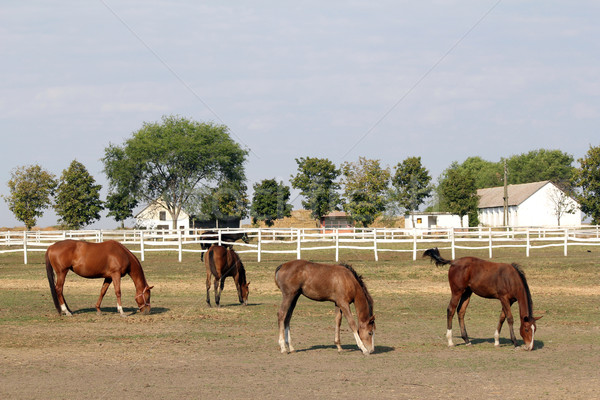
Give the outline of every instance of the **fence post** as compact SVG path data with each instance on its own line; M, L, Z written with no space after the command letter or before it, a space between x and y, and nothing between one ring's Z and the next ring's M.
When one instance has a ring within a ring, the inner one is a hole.
M182 262L182 250L183 242L182 244L183 239L182 234L182 229L178 229L178 256L179 262Z
M301 233L300 229L297 229L297 259L301 259Z
M489 238L489 257L491 260L492 256L492 251L493 247L492 242L492 232L491 227L488 228Z
M413 228L413 261L416 261L417 259L417 233L416 228Z
M23 240L24 258L24 264L27 265L28 263L27 244L27 232L26 229L23 233Z
M373 229L374 243L374 251L375 261L378 261L378 257L377 242L377 229Z
M144 244L144 231L140 231L140 245L141 259L142 263L145 259Z
M564 233L565 233L564 244L564 255L566 258L568 251L568 228L565 228Z
M262 240L261 235L262 237L262 229L260 228L258 228L258 233L257 240L258 238L257 251L257 262L261 262L261 254Z
M339 262L339 228L336 228L335 231L335 238L336 262Z
M455 228L453 227L451 227L449 233L451 237L451 247L452 259L454 259L456 258L455 239Z
M530 253L530 228L526 228L526 256L529 257Z

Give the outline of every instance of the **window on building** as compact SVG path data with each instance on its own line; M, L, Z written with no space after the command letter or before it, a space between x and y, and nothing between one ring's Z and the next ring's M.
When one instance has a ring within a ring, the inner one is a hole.
M166 221L166 211L160 211L159 214L159 220L162 221Z

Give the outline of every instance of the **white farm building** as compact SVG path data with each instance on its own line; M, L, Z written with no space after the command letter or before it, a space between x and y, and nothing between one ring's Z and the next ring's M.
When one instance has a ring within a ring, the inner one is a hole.
M582 213L578 203L550 181L543 181L524 184L508 185L507 189L508 195L508 226L552 227L561 226L581 226ZM479 189L477 193L479 198L478 214L481 226L495 227L504 225L504 187L493 187L495 188Z

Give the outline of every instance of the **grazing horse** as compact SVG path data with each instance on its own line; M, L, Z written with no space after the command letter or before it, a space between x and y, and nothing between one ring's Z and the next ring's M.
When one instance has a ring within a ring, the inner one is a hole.
M87 278L105 278L101 289L100 296L96 304L96 311L100 313L100 306L103 298L109 286L113 281L117 302L117 309L121 316L125 316L122 308L120 283L123 276L128 273L133 281L136 288L135 302L137 302L139 311L145 314L150 314L150 292L153 287L147 284L140 262L125 246L113 240L99 243L91 243L83 241L69 240L63 240L50 245L45 254L47 276L55 306L59 314L72 315L63 295L63 288L66 275L70 269L78 275ZM54 276L56 272L56 283Z
M236 285L239 301L242 305L247 305L249 290L249 282L246 281L246 275L243 263L236 252L232 249L224 246L212 245L207 252L207 258L204 260L206 269L206 301L211 307L209 292L211 284L211 276L214 276L214 291L216 305L220 308L220 299L221 293L224 287L224 282L227 277L232 277Z
M515 347L518 347L513 328L513 317L511 311L511 305L516 301L518 302L521 322L520 333L525 343L524 350L532 350L534 345L534 337L536 330L536 322L540 317L533 317L533 306L530 291L523 271L517 264L497 263L488 261L473 257L465 257L454 260L447 260L442 258L437 248L425 250L423 257L429 257L438 266L450 264L448 275L452 295L447 310L447 334L448 346L453 346L452 335L452 320L457 307L461 335L466 345L470 345L464 322L464 317L472 292L484 298L496 298L502 303L502 309L498 325L494 335L495 346L499 346L499 334L506 318L508 322L511 339Z
M221 238L222 246L232 248L234 242L241 239L245 244L249 243L249 239L246 232L221 232ZM207 240L218 241L218 232L214 231L206 231L201 234L202 240ZM211 247L212 243L201 243L201 249L206 250ZM201 254L201 260L204 261L204 251Z
M345 316L353 333L358 346L365 355L372 353L374 349L375 316L373 314L373 301L360 275L349 265L332 265L315 263L303 260L295 260L283 264L277 267L275 273L275 281L282 294L283 299L278 314L279 338L280 349L282 353L295 351L290 340L290 321L298 299L301 294L310 299L317 301L331 301L335 303L335 333L334 342L340 352L342 349L340 339L340 330L342 315ZM357 315L358 325L354 319L350 307L353 302Z

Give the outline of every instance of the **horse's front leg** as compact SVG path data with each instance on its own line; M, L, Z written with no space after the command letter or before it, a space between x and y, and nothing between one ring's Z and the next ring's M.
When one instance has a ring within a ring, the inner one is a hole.
M507 320L510 332L511 341L512 341L514 346L518 348L517 341L517 340L514 333L514 329L513 327L514 321L513 316L511 310L511 305L509 301L504 299L501 299L502 307Z
M96 307L97 313L97 314L101 314L101 308L100 308L102 300L106 293L112 281L112 278L105 278L104 282L101 289L100 295L95 307Z
M220 293L219 289L220 281L219 279L215 277L214 282L214 288L215 302L218 309L220 306Z
M114 285L115 293L117 300L117 309L120 314L122 317L126 317L125 313L124 313L121 300L120 275L116 275L112 278Z
M494 345L497 347L501 346L500 345L499 338L502 327L506 317L504 310L502 310L500 314L498 325L496 330L494 333Z
M64 285L65 280L68 269L63 272L57 272L55 287L56 292L59 303L60 304L61 312L67 316L72 316L72 313L67 305L63 295L63 291Z
M334 342L337 347L339 353L340 352L342 351L340 336L340 331L342 319L343 314L342 313L341 309L336 305L335 310L335 333Z
M355 337L356 342L360 350L366 355L370 354L368 349L364 345L359 335L358 330L358 326L355 321L352 314L349 304L344 304L339 306L343 314L346 318L351 329Z

